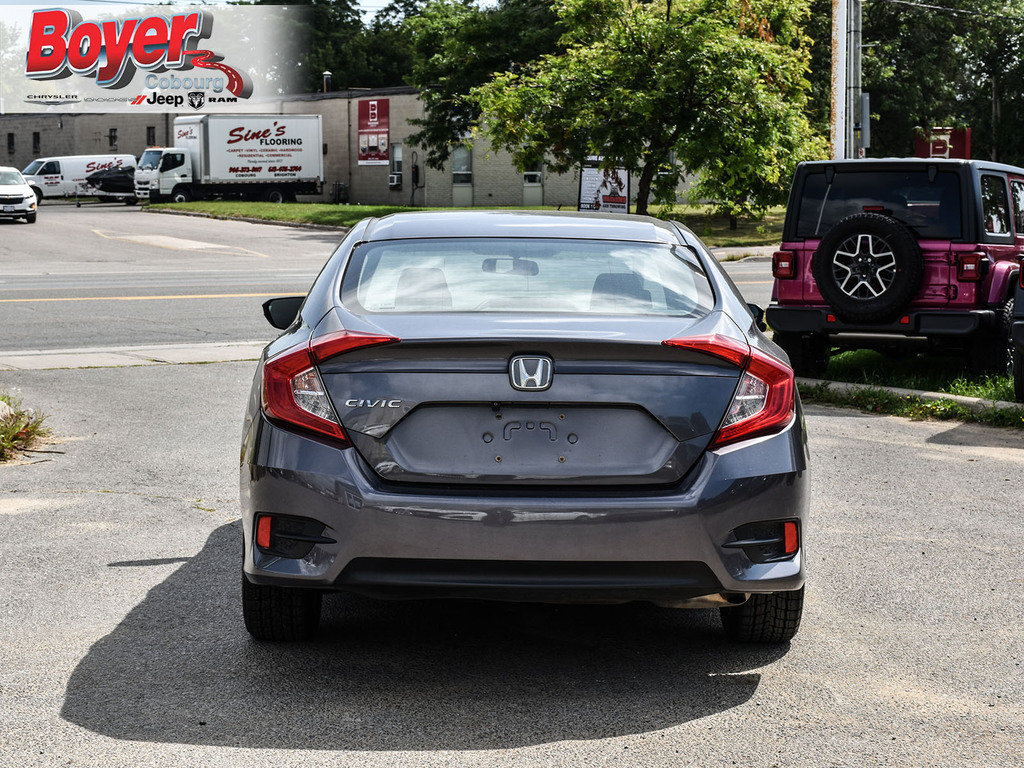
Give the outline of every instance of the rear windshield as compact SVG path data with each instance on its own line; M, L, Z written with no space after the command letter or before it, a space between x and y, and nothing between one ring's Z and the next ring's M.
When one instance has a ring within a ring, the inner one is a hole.
M23 175L35 175L39 169L43 164L41 160L33 160L23 171Z
M961 237L961 200L959 174L947 171L936 173L933 181L929 181L927 169L891 171L837 171L828 185L824 172L806 175L799 205L797 223L797 238L819 238L844 217L875 209L904 223L921 239L955 239Z
M715 302L710 284L695 255L685 247L663 244L573 239L452 238L372 242L356 247L342 281L342 302L356 313L460 312L490 312L705 316Z

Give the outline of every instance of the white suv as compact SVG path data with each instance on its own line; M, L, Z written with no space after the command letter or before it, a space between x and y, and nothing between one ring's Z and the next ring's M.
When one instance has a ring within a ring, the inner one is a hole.
M9 167L0 167L0 217L7 218L23 218L30 224L36 222L37 210L36 195L17 169Z

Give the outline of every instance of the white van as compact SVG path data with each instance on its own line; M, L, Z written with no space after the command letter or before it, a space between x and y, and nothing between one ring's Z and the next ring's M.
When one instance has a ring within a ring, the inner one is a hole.
M85 155L40 158L33 161L21 172L39 199L72 196L77 192L81 193L83 185L87 176L98 171L114 168L135 168L136 158L129 154Z

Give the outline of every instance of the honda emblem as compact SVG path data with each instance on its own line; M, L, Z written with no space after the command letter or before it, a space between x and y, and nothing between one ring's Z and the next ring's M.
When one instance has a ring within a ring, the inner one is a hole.
M509 369L510 383L514 389L524 391L536 391L545 390L550 387L552 381L553 367L553 362L549 357L539 356L517 356L510 360Z

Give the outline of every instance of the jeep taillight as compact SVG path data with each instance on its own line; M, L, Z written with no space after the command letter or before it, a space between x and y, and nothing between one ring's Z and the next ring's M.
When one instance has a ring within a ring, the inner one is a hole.
M781 279L791 279L796 277L796 252L781 250L774 253L772 259L772 272L774 278Z
M989 264L986 254L981 252L961 253L957 259L957 277L960 282L973 282L981 280L987 273Z
M267 360L263 369L262 403L265 414L271 420L319 434L347 444L348 438L322 383L316 364L340 354L361 348L396 342L397 338L347 331L325 335L288 349Z

